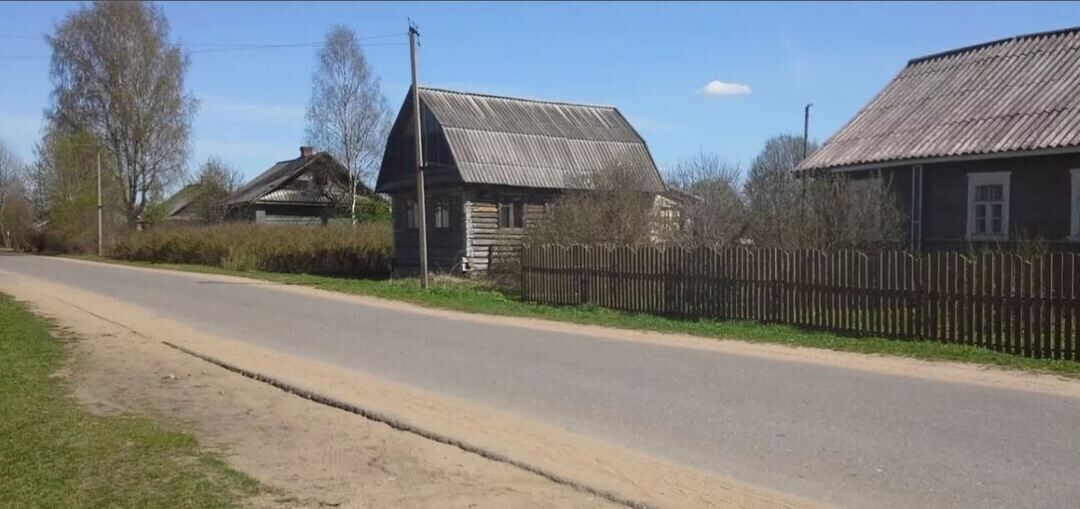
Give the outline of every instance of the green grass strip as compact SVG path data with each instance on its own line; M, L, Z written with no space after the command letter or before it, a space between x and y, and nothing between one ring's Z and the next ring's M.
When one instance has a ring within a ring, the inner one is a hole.
M69 393L65 380L52 375L67 362L67 347L50 333L50 324L34 316L10 297L0 293L0 416L0 507L48 507L210 508L233 507L260 489L256 481L227 467L219 458L200 450L193 435L170 430L147 418L131 416L95 416L82 409Z
M91 260L202 273L238 276L286 284L307 286L331 291L403 301L428 307L483 314L525 317L626 329L641 330L761 343L771 343L870 354L880 354L936 361L950 361L978 364L1022 371L1048 373L1080 378L1080 362L1024 358L971 346L925 341L909 341L870 337L853 337L806 330L786 325L766 325L752 322L703 319L699 320L676 319L647 314L631 313L592 306L556 306L526 302L478 282L446 277L435 278L429 290L424 292L416 279L367 280L309 275L230 270L208 266L119 261L94 257L79 257Z

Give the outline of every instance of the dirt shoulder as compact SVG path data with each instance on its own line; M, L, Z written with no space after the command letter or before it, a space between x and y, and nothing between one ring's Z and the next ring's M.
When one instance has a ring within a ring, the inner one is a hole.
M471 403L446 398L364 374L261 348L232 338L209 335L190 326L157 316L148 310L71 287L9 273L0 279L0 290L32 303L37 310L85 339L77 346L84 359L76 373L79 398L102 412L149 412L192 429L202 442L222 451L230 464L276 490L256 502L257 506L428 507L606 507L614 504L573 485L648 507L817 507L813 503L689 468ZM357 405L404 427L457 442L461 448L433 441L336 409L322 406L199 360L164 345L164 341L335 400ZM465 452L473 449L527 468Z
M512 467L345 412L311 402L213 365L118 326L74 309L45 304L37 308L80 338L73 344L76 360L69 375L78 400L98 414L148 414L194 432L202 443L223 454L230 465L261 481L270 490L250 502L255 507L523 507L601 508L618 505Z

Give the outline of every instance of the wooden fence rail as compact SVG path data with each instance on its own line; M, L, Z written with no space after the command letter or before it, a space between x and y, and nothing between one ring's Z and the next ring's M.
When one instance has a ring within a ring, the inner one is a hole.
M877 252L756 249L688 249L673 247L628 247L531 245L521 252L521 292L525 299L552 304L590 304L617 309L682 317L747 320L783 324L855 335L932 340L976 346L1027 357L1080 361L1080 253L1055 253L1025 257L1004 253L965 254L950 252L919 254L897 251Z

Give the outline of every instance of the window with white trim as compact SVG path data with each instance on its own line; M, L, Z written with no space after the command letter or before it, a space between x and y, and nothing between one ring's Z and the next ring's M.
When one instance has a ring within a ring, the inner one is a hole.
M1071 237L1075 240L1080 240L1080 168L1071 170L1071 212L1070 231Z
M968 173L968 235L970 239L1003 240L1008 238L1009 223L1010 183L1010 172L997 172L993 173Z

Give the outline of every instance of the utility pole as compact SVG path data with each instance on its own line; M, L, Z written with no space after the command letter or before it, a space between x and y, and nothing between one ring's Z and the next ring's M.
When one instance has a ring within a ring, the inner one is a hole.
M419 256L421 276L421 285L423 289L428 289L428 271L425 190L423 165L422 132L417 72L417 37L420 35L410 20L409 28L410 54L412 82L412 102L415 143L415 150L418 218L419 242Z
M99 147L96 151L97 173L97 253L99 257L103 255L102 214L102 195L101 172L101 150Z
M814 104L810 103L805 106L804 113L804 131L803 144L802 159L805 159L807 157L808 147L808 134L809 116L810 108Z

